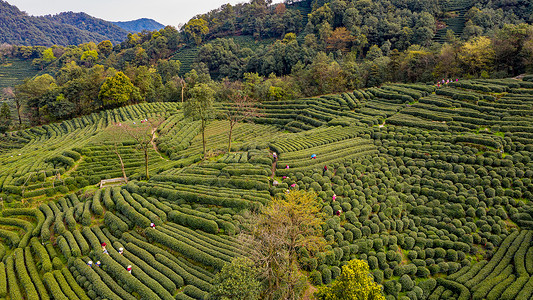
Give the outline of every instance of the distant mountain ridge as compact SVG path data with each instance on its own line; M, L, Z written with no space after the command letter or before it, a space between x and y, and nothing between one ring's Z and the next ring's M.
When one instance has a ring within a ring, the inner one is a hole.
M136 33L136 32L140 32L144 30L152 31L156 30L160 30L166 26L152 19L144 18L139 19L130 21L124 21L110 22L117 26L129 32Z
M109 40L114 43L120 43L127 37L128 31L110 22L93 17L85 13L64 12L56 15L38 16L30 16L26 13L21 11L15 6L11 5L5 1L0 0L0 43L32 46L43 45L41 46L61 45L65 46L70 45L78 45L82 43L93 42L97 43L104 40Z

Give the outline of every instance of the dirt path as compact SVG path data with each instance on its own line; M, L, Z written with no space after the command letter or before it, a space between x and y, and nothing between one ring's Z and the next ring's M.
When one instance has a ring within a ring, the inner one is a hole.
M308 283L308 286L304 293L303 297L301 298L304 300L310 300L315 299L314 294L315 293L317 289L312 285Z
M275 177L275 173L277 164L277 160L275 160L272 164L272 173L271 178L273 179Z

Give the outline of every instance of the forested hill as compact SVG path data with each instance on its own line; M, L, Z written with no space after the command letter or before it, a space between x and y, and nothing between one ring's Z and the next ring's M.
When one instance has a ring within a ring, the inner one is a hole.
M128 32L120 27L108 21L93 17L85 13L76 13L69 11L71 12L64 12L54 15L49 15L42 17L57 23L71 25L86 32L96 33L102 36L102 39L108 39L114 42L122 42L126 37Z
M110 22L117 26L129 32L134 32L132 33L139 32L146 30L151 31L163 29L165 26L162 24L152 19L144 18L139 19L130 21L124 21Z
M84 13L75 13L69 12L56 15L39 17L29 16L24 12L4 1L0 1L0 43L4 43L20 45L44 46L59 45L76 45L89 42L99 42L105 40L109 40L116 44L126 38L127 31L109 22L92 17Z

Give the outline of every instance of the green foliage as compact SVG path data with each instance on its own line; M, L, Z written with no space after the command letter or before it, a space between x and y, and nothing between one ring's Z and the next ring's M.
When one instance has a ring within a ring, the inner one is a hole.
M261 294L261 286L258 280L258 274L251 261L245 258L238 258L233 260L230 264L225 264L219 273L218 272L212 282L213 286L213 290L210 294L210 297L217 299L259 299L259 295Z
M189 35L192 40L198 45L202 42L202 38L209 32L208 23L203 19L200 18L196 19L192 19L186 24L185 24L183 29L185 33Z
M199 229L209 233L216 234L219 230L218 226L216 222L211 220L207 220L203 218L191 215L189 215L173 210L168 215L168 219L173 222L179 224L190 227L195 229Z
M350 260L347 265L343 266L341 275L329 286L325 287L319 287L316 296L319 299L343 299L347 298L360 299L384 299L380 286L373 282L369 274L369 267L364 261L358 260Z
M8 281L7 278L5 266L4 262L0 262L0 297L5 297L7 294Z
M123 106L136 97L136 90L131 81L123 72L117 72L114 76L106 79L100 90L98 97L102 102L104 106L108 108L113 107Z

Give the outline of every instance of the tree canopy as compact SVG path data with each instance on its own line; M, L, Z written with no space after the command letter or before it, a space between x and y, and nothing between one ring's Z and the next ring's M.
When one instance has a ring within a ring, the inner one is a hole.
M98 96L102 103L106 107L116 107L121 106L127 103L134 97L136 90L131 81L123 72L117 72L114 76L106 79L101 88Z
M385 298L382 292L381 286L374 282L370 274L368 264L362 260L355 259L350 261L342 267L342 271L339 277L328 286L320 287L316 293L316 297L321 300L342 300L346 299L369 300L384 300Z

